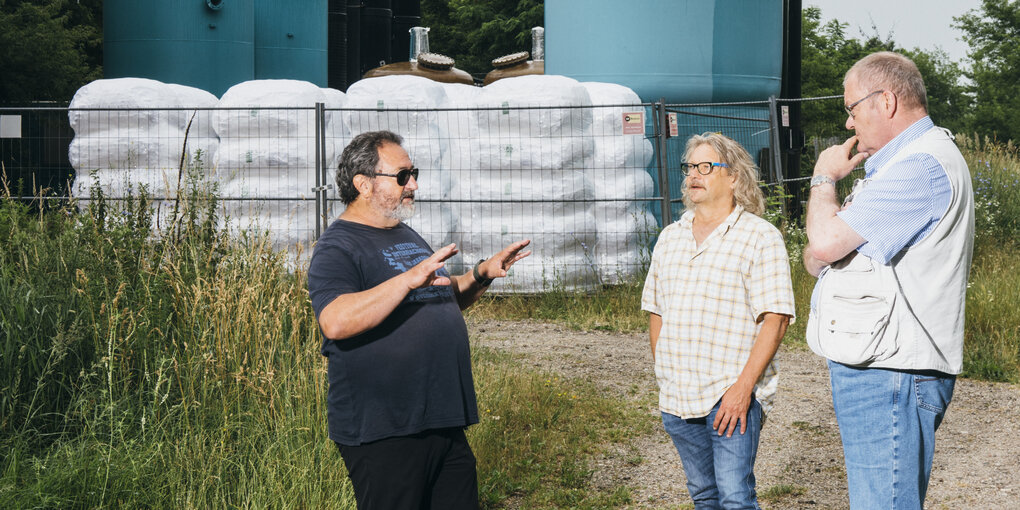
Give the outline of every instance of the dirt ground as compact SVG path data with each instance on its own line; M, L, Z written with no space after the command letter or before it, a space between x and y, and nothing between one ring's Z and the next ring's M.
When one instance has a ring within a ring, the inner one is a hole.
M776 357L781 380L774 407L763 430L755 471L759 493L783 484L801 489L764 504L771 509L828 509L849 508L839 434L832 408L827 370L823 360L804 347L782 346ZM959 379L951 406L937 435L935 459L925 507L931 509L975 508L1012 510L1020 508L1020 420L1016 419L1020 403L1020 386ZM513 352L525 365L543 371L592 382L657 416L657 393L646 334L628 334L574 331L560 326L536 322L488 321L468 320L473 344ZM690 503L680 460L660 422L652 434L637 438L629 445L606 445L605 453L594 461L593 484L605 487L629 486L634 508L673 508Z

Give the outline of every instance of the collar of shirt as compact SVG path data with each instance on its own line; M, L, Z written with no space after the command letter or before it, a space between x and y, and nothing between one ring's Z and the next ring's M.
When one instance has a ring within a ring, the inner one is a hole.
M711 244L710 241L716 237L724 237L740 216L744 209L741 205L736 204L733 210L712 232L701 244L697 249L695 254L701 253L705 248ZM679 221L679 225L690 239L694 240L693 230L694 210L687 210L681 217Z
M904 146L918 138L934 126L933 122L928 115L917 121L895 137L877 152L865 161L865 169L867 178L873 177L875 172L891 159Z

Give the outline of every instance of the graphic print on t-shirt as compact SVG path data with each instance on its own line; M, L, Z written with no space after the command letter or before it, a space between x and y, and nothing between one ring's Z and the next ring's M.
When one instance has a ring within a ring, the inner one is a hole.
M416 243L405 242L396 244L382 250L381 253L386 263L401 273L407 271L432 254L428 249ZM409 302L419 302L444 296L449 286L428 286L411 291L405 299ZM438 272L439 276L450 277L445 268L440 268Z

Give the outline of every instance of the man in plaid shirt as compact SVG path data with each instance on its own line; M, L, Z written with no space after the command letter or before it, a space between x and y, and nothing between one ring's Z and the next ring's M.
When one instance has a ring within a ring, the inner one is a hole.
M780 232L760 216L764 211L764 197L757 183L757 169L748 154L736 141L717 133L706 133L688 140L682 168L686 177L683 198L687 210L679 220L664 229L655 246L642 297L642 309L650 313L650 342L660 394L659 405L666 431L670 434L682 461L691 497L697 508L758 508L753 470L762 423L777 387L777 374L772 360L794 314L794 302L787 251Z

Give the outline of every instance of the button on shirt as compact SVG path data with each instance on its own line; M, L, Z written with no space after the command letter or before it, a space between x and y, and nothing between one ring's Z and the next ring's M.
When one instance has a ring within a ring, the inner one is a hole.
M746 363L761 326L760 321L766 311L795 317L794 301L788 256L781 234L772 224L738 206L698 247L692 231L694 212L689 210L675 223L663 230L655 246L642 297L642 310L662 316L662 326L655 349L655 371L660 390L659 410L687 419L707 416L728 388L734 384ZM774 363L770 363L755 388L755 396L767 413L778 383Z

